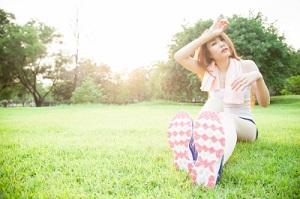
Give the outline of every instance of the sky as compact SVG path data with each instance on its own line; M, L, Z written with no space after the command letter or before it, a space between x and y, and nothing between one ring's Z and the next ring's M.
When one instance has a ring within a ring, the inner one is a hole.
M296 49L300 49L300 28L299 24L300 14L300 1L296 0L287 0L283 1L277 0L207 0L209 1L198 0L83 0L0 0L0 8L15 15L17 23L23 24L33 19L46 23L47 25L55 27L57 31L63 35L64 46L64 50L69 53L75 53L76 45L76 40L74 34L76 31L76 14L78 9L80 38L79 43L79 57L92 59L97 63L102 63L106 64L116 71L120 71L131 70L138 67L150 66L159 61L166 61L168 58L168 47L172 42L172 38L177 32L182 31L182 24L192 25L200 19L214 19L221 14L227 17L231 17L234 14L247 17L250 11L255 13L260 12L267 18L267 22L272 23L278 28L280 34L284 34L287 43Z

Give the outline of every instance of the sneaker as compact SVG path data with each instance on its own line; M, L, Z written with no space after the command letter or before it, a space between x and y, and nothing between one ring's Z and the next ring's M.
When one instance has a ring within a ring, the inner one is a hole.
M203 111L199 116L195 122L193 134L194 136L195 147L198 154L197 158L194 164L190 163L188 166L189 172L191 176L194 183L199 185L203 185L206 187L214 187L221 176L223 165L224 154L225 142L224 130L218 113L211 111Z
M169 144L173 151L175 168L176 167L179 171L180 170L188 171L188 165L193 162L193 156L189 147L191 141L192 135L193 121L189 114L185 112L180 112L175 115L175 116L171 121L168 130L167 135L168 133L168 140Z
M192 136L189 143L189 148L191 152L194 163L197 159L198 155L198 153L196 149L194 140L193 136L193 132L192 135Z

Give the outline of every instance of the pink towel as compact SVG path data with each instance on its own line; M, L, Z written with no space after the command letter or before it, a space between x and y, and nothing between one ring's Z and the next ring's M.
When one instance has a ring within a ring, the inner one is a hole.
M234 91L231 86L231 84L238 76L242 74L241 62L236 59L231 58L229 66L226 75L225 88L223 102L231 104L240 104L244 103L244 92L240 91ZM214 62L213 62L208 66L207 71L209 72L205 72L200 89L203 91L207 91L209 92L213 91L220 90L220 86L219 71L218 67L216 66Z

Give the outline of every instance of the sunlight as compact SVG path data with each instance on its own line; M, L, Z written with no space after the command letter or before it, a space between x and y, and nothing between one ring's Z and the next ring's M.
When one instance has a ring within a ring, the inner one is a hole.
M187 0L189 1L173 1L169 0L163 1L154 0L152 1L130 0L126 1L116 0L109 1L81 0L74 1L68 0L61 1L61 0L42 1L34 0L23 1L15 0L0 0L0 7L15 14L18 23L24 23L32 19L36 19L56 28L56 30L64 35L64 50L74 55L76 47L74 32L76 32L76 7L79 11L79 31L80 35L79 52L80 57L90 58L99 63L103 63L107 64L114 70L132 69L138 67L151 65L156 62L167 60L168 56L168 47L172 42L173 35L182 30L181 25L191 25L200 19L213 19L222 13L226 16L231 16L235 14L247 16L250 11L257 12L261 11L268 19L270 23L275 23L279 31L284 34L289 44L295 48L300 48L300 41L298 37L300 31L298 26L294 26L300 6L299 1L289 0L285 5L285 10L282 10L282 5L278 2L272 2L272 8L269 5L271 1L240 1L236 0L222 1L215 0L211 1Z

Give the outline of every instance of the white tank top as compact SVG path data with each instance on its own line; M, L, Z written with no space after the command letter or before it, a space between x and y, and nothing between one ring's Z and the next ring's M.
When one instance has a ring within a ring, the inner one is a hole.
M246 90L244 92L244 103L242 104L233 104L223 103L224 105L224 112L225 112L237 115L237 116L254 120L251 111L251 102L250 97L251 89L249 85ZM223 100L224 96L224 88L213 92L209 92L209 96L211 97L215 97L221 100Z

